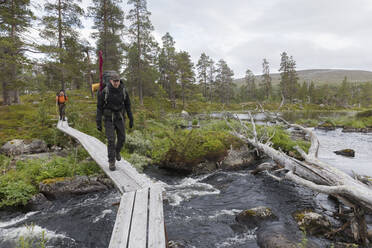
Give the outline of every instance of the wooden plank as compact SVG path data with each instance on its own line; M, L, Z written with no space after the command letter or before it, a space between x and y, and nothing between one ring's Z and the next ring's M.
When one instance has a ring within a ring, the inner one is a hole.
M166 246L165 234L164 225L163 200L162 195L162 188L157 185L150 188L149 211L149 219L148 242L148 248L165 248Z
M67 122L63 122L59 121L57 125L57 128L62 131L78 140L96 162L114 183L121 193L123 193L126 191L131 191L139 189L147 186L151 184L151 181L147 177L143 175L138 173L129 163L124 160L117 162L117 171L110 171L108 167L107 154L107 146L97 139L91 136L85 134L79 131L68 126Z
M116 219L109 246L109 248L126 248L128 240L130 224L132 219L133 205L135 197L135 192L129 192L124 194L123 193L121 200Z
M133 213L130 234L129 239L129 243L128 248L146 248L147 236L148 204L148 196L149 188L145 188L137 191L135 200Z

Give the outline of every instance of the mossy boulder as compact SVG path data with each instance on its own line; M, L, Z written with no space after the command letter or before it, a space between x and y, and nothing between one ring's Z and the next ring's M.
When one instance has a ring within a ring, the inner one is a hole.
M77 195L107 190L109 188L105 184L101 183L97 178L93 177L82 176L78 176L73 178L61 178L47 179L42 181L39 185L39 192L43 194L50 199L55 199L68 196Z
M335 154L344 156L349 157L355 157L355 151L352 149L341 149L343 150L335 151L334 152Z
M319 129L329 131L335 130L336 128L335 124L331 121L325 121L323 122L315 128Z
M293 216L300 228L302 230L311 235L323 235L330 231L332 227L330 221L324 216L312 211L313 210L302 210L304 211L299 211L294 213Z
M276 220L277 218L269 207L259 206L257 207L245 210L239 213L235 218L238 223L246 225L248 228L252 228L256 227L260 225L264 222Z
M3 145L0 149L0 152L6 155L11 156L23 154L33 154L38 153L47 152L48 150L47 144L43 141L39 139L35 139L30 142L27 142L23 140L19 139L16 139L9 141Z
M227 155L222 162L220 168L227 170L238 170L248 166L250 166L258 162L258 158L257 154L254 150L250 150L245 146L238 149L231 149L229 150Z

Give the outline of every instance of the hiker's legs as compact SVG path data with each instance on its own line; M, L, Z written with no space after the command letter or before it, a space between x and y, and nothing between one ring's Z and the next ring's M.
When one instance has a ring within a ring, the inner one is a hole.
M63 121L65 120L65 104L60 104L60 116Z
M61 121L62 119L63 115L62 117L62 112L63 110L62 109L64 105L65 104L58 104L59 113L59 117Z
M108 152L108 161L111 162L115 162L115 128L111 119L109 118L105 120L105 132L108 142L107 148Z
M120 118L115 120L115 129L117 137L117 143L115 149L116 153L120 153L121 150L125 141L125 132L124 121Z

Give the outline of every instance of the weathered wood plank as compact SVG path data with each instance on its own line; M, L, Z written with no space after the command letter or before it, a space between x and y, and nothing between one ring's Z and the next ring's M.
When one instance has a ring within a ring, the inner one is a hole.
M161 186L156 185L150 188L149 211L149 219L148 242L148 248L165 248L166 246L165 236L164 223L163 203L162 190Z
M128 248L146 248L147 237L148 205L148 196L149 188L145 188L137 191L136 194L132 219L131 228L129 239Z
M128 240L131 220L132 220L133 205L135 198L135 192L129 192L124 194L123 193L121 200L116 219L115 225L112 234L109 246L109 248L126 248Z
M63 122L59 121L57 125L57 128L62 131L78 140L91 156L110 178L121 192L130 191L136 190L151 185L151 181L144 175L140 174L127 162L125 160L117 161L116 165L117 169L116 171L110 171L108 167L107 154L107 146L97 139L91 136L85 134L79 131L68 126L67 122Z

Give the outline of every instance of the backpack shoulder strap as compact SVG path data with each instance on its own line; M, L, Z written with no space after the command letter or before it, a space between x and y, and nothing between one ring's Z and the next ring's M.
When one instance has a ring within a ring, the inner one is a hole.
M109 93L109 90L107 85L102 91L103 94L104 92L104 101L105 105L107 105L107 101Z
M125 103L126 97L126 89L124 85L122 83L123 90L122 88L123 94L123 100Z

